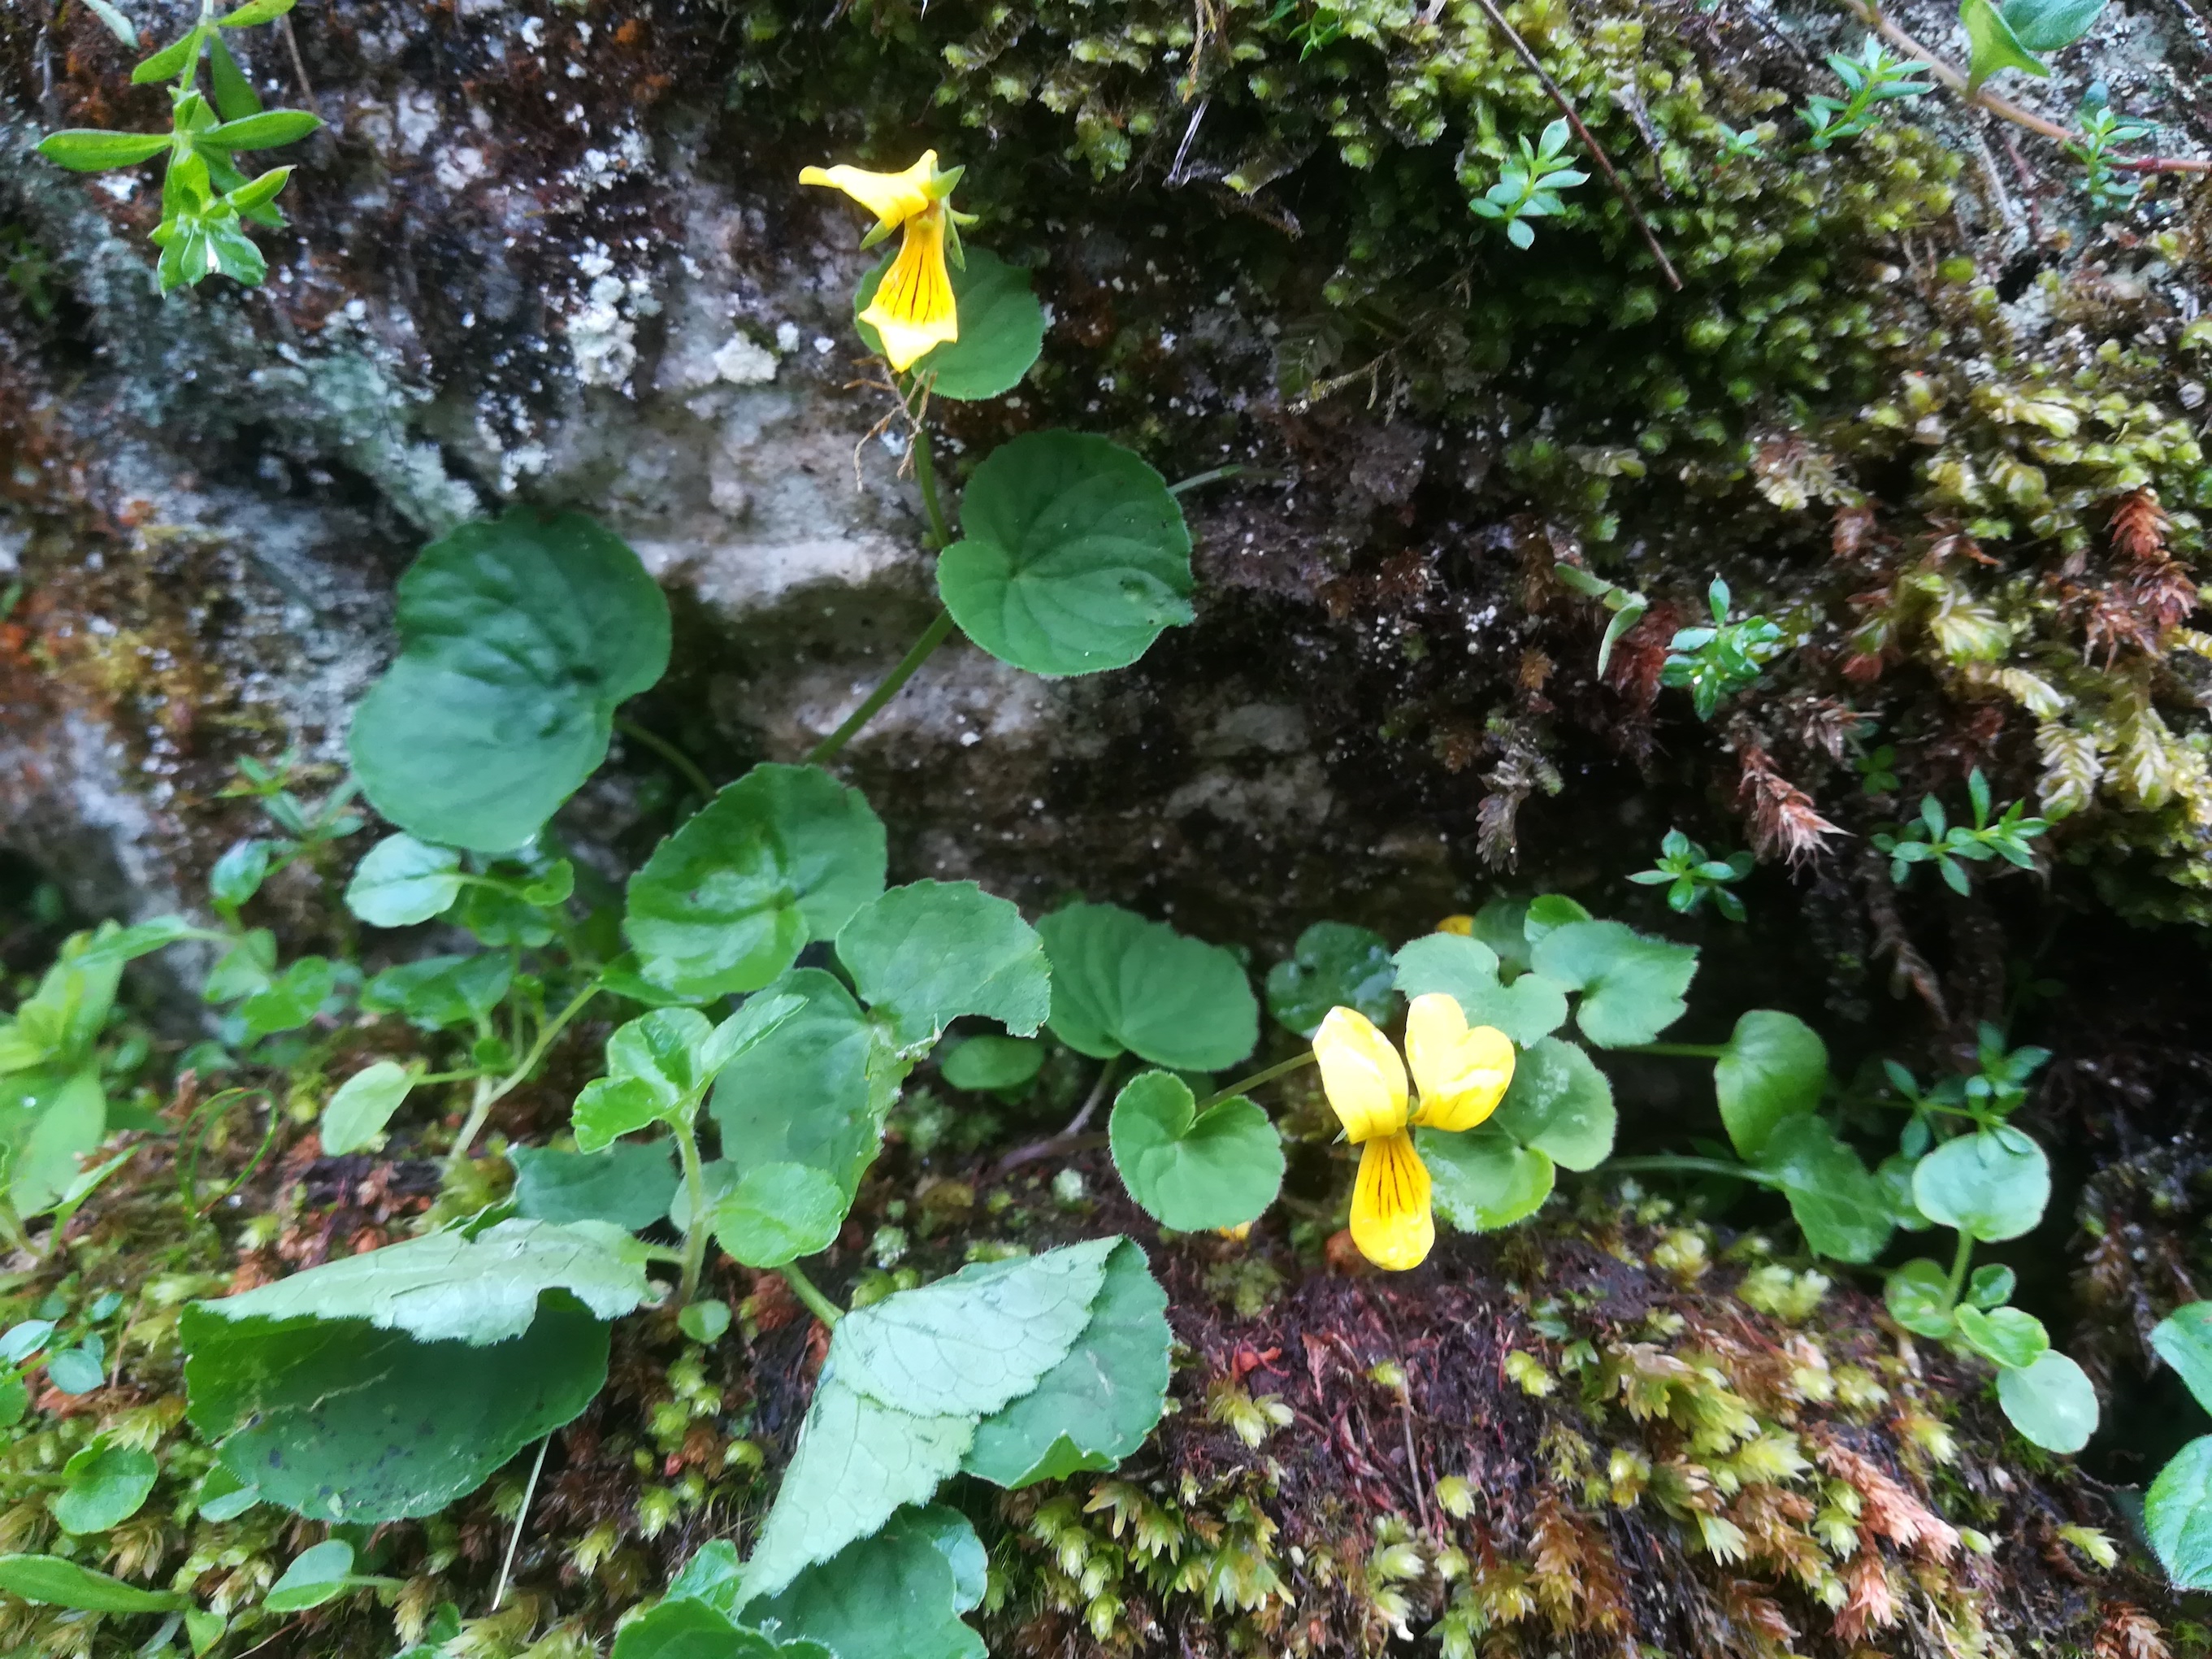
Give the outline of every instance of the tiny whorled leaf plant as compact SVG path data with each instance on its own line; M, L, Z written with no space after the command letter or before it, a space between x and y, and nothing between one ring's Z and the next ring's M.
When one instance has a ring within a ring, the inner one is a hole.
M1525 135L1516 137L1518 155L1502 164L1498 180L1468 204L1476 215L1498 223L1513 246L1524 250L1533 246L1535 233L1528 220L1560 215L1565 209L1559 192L1586 182L1589 175L1565 162L1571 142L1570 123L1563 117L1547 124L1533 148Z
M1808 145L1815 150L1826 149L1839 141L1864 135L1881 119L1884 105L1893 100L1925 95L1934 89L1931 82L1919 78L1923 69L1911 60L1893 56L1875 35L1869 33L1856 58L1839 52L1827 55L1826 64L1843 83L1849 95L1842 100L1823 94L1809 97L1800 113L1808 128Z
M1917 818L1895 833L1880 832L1872 836L1870 844L1890 859L1892 881L1904 882L1916 864L1933 863L1947 884L1961 896L1971 891L1966 863L2000 860L2020 869L2034 870L2037 863L2029 842L2050 829L2047 820L2027 815L2025 800L2014 800L1993 823L1991 792L1984 773L1977 767L1967 781L1973 817L1972 825L1951 823L1939 799L1932 794L1922 797Z
M203 0L199 16L185 35L138 64L131 77L134 84L167 83L172 106L170 131L157 134L76 128L48 135L36 148L47 159L76 172L106 171L131 167L166 155L161 221L150 235L161 252L157 270L161 291L196 284L217 270L247 286L258 285L266 275L266 259L243 228L249 222L276 228L288 222L274 204L293 170L283 166L248 179L236 163L239 154L281 148L308 137L323 124L311 112L289 109L265 110L226 41L226 33L274 21L289 11L295 0L249 0L219 15L212 0ZM198 90L203 62L207 65L211 96Z
M1738 922L1747 919L1742 900L1729 889L1748 874L1753 865L1753 854L1741 851L1724 860L1710 859L1705 849L1678 830L1669 830L1662 839L1660 859L1655 868L1632 873L1627 879L1640 885L1667 885L1668 907L1679 914L1694 914L1709 896L1722 915Z
M1699 719L1710 720L1723 700L1756 684L1763 667L1787 647L1782 628L1767 617L1757 615L1730 621L1731 592L1727 582L1717 576L1710 585L1707 597L1712 625L1680 629L1672 637L1662 671L1662 684L1688 689Z

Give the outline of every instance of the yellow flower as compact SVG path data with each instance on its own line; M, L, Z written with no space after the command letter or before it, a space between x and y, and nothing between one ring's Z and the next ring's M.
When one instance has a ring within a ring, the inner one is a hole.
M1472 915L1456 914L1443 918L1437 925L1435 932L1462 937L1472 937L1474 927L1474 918Z
M1459 1004L1449 995L1431 993L1413 999L1408 1016L1405 1048L1419 1092L1418 1105L1409 1112L1407 1067L1390 1042L1365 1017L1348 1006L1334 1007L1314 1036L1314 1049L1326 1094L1350 1141L1363 1147L1349 1220L1352 1240L1366 1258L1388 1270L1410 1269L1425 1260L1434 1244L1431 1178L1408 1132L1410 1125L1460 1133L1480 1124L1493 1113L1514 1075L1515 1051L1505 1034L1490 1026L1469 1028Z
M936 151L929 150L902 173L880 173L844 165L803 169L799 182L839 189L876 215L878 221L861 245L872 246L896 229L904 229L901 248L859 319L875 328L894 371L902 372L938 345L958 339L957 313L946 257L961 263L957 226L974 220L951 209L948 198L964 169L938 170Z

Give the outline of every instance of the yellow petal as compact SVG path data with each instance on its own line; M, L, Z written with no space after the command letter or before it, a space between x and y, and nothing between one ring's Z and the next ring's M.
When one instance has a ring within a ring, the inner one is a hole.
M1410 1008L1407 1030L1407 1053L1421 1103L1413 1122L1455 1133L1474 1127L1492 1115L1513 1077L1516 1058L1512 1042L1500 1031L1489 1026L1469 1028L1459 1004L1449 995L1431 993L1415 998Z
M802 184L823 185L842 191L877 215L881 229L893 228L928 207L933 198L927 187L936 177L937 153L931 149L902 173L876 173L847 165L805 167L799 179Z
M958 339L957 307L945 258L945 219L940 210L908 218L901 249L859 319L875 327L893 370L902 372L937 345Z
M1354 1243L1370 1261L1385 1269L1401 1271L1419 1266L1433 1247L1435 1233L1431 1205L1431 1178L1408 1134L1401 1131L1369 1140L1363 1148L1351 1209L1350 1230Z
M1463 937L1472 937L1475 920L1471 915L1455 914L1442 919L1437 925L1436 932Z
M1407 1121L1407 1083L1404 1066L1389 1040L1363 1015L1350 1007L1334 1006L1314 1036L1313 1046L1328 1100L1343 1124L1347 1139L1355 1145L1403 1130Z

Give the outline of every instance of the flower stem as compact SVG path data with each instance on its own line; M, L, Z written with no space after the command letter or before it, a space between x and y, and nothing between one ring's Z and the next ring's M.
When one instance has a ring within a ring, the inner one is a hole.
M1168 486L1168 493L1172 496L1179 496L1188 491L1212 483L1239 476L1249 469L1240 464L1228 464L1188 477Z
M675 744L635 721L618 715L614 723L617 731L659 756L684 777L705 799L712 800L717 792L702 769Z
M1722 1159L1683 1156L1661 1155L1607 1160L1601 1167L1609 1173L1652 1172L1716 1175L1778 1188L1787 1185L1780 1176L1753 1167Z
M1729 1050L1723 1045L1654 1042L1620 1046L1615 1052L1658 1056L1717 1060L1726 1055Z
M678 1301L678 1308L688 1307L696 1297L704 1262L707 1241L712 1232L707 1217L707 1197L702 1162L693 1127L688 1119L676 1126L676 1138L689 1206L688 1224L685 1230Z
M784 1265L778 1270L801 1301L825 1327L833 1328L842 1317L842 1311L821 1291L795 1263Z
M494 1086L489 1079L479 1079L476 1099L447 1162L447 1170L458 1168L483 1128L494 1105L527 1078L565 1027L603 988L595 977L540 1030L537 1038L514 1071Z
M926 428L915 432L913 446L916 477L927 517L935 550L941 550L955 539L939 498L933 447Z
M1195 1109L1201 1112L1280 1077L1285 1076L1316 1062L1317 1055L1309 1049L1291 1059L1235 1081L1198 1103Z
M1966 1284L1969 1265L1975 1241L1972 1233L1961 1231L1948 1281L1947 1310L1956 1308Z
M940 608L936 617L907 654L844 722L806 755L807 763L821 766L834 757L876 713L894 698L922 665L955 630L950 611Z

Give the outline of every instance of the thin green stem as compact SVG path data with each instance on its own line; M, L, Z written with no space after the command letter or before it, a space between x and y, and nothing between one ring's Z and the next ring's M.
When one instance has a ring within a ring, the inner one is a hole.
M1198 1103L1196 1109L1201 1112L1269 1082L1316 1063L1317 1056L1310 1048L1291 1059L1237 1080Z
M842 1311L819 1290L796 1264L784 1265L779 1271L801 1301L825 1327L834 1328L842 1317Z
M1608 1160L1602 1167L1608 1173L1652 1172L1716 1175L1778 1188L1787 1185L1780 1176L1753 1167L1721 1159L1683 1156L1659 1155Z
M916 431L913 448L916 477L936 550L940 550L955 540L939 498L932 445L926 429Z
M684 778L705 799L713 800L717 791L701 768L677 745L635 721L618 715L614 723L617 730L660 757Z
M550 1443L550 1433L541 1440L503 1562L489 1611L496 1613L501 1603L511 1576L512 1569Z
M708 1222L707 1195L702 1164L693 1127L688 1119L676 1125L675 1137L681 1162L689 1210L685 1231L678 1302L678 1308L688 1307L696 1297L704 1263L708 1239L713 1231Z
M1965 1286L1975 1241L1972 1233L1960 1231L1948 1281L1947 1309L1956 1308Z
M810 751L806 758L809 764L822 765L833 758L875 714L893 699L927 659L951 636L956 628L949 611L942 609L902 659L840 726Z
M1613 1052L1657 1056L1718 1060L1729 1052L1724 1045L1652 1042L1643 1044L1622 1045Z
M1170 495L1177 496L1208 483L1239 476L1249 469L1237 463L1217 467L1185 478L1167 487Z
M0 1196L0 1232L14 1249L29 1253L33 1248L26 1230L13 1203L4 1196Z
M448 1170L457 1168L465 1157L496 1103L524 1081L545 1054L563 1029L603 988L596 978L587 983L556 1016L544 1027L515 1069L496 1085L488 1087L489 1078L478 1079L477 1096L447 1162Z

